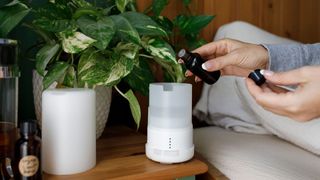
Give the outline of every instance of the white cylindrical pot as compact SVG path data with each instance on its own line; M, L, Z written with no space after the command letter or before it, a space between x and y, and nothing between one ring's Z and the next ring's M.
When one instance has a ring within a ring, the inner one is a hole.
M96 110L95 103L96 97L94 90L82 88L71 88L67 89L53 89L45 90L42 95L42 167L44 172L57 175L66 175L78 173L86 171L94 167L96 163L96 124L95 120L96 116Z
M191 159L194 154L193 136L192 115L192 88L191 84L179 83L154 83L149 85L149 98L148 121L146 151L146 155L149 159L163 163L180 163Z

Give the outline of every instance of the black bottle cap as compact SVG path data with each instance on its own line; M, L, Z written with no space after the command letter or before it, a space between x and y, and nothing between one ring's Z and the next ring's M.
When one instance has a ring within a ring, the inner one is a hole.
M257 69L255 70L248 75L248 77L254 81L256 85L260 86L265 83L266 79L265 78L261 73L260 71L262 70L259 69Z
M187 60L190 56L191 53L185 49L181 49L178 53L179 54L177 54L179 58L185 61L187 61Z
M17 65L17 41L8 39L1 39L0 37L0 66L3 65L1 66L13 65Z
M20 123L20 133L26 135L33 135L37 133L37 122L34 120L26 120Z

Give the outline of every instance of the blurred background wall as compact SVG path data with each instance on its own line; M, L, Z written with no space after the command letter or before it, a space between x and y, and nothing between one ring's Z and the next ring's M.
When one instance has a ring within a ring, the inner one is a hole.
M211 41L217 29L223 24L237 20L242 20L253 24L275 34L286 37L306 43L320 42L320 0L191 0L191 10L198 14L216 15L215 19L206 28L202 33L203 37L208 41ZM182 0L171 0L169 6L165 9L164 13L170 17L173 17L181 12ZM137 3L140 10L144 9L149 5L151 1L143 0L137 0Z

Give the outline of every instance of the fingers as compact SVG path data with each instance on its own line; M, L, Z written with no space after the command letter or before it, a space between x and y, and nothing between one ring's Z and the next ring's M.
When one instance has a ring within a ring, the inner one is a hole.
M281 72L275 73L271 71L266 70L262 70L261 72L267 80L269 82L273 84L282 85L296 85L301 83L305 83L307 80L305 76L304 75L302 68L298 69L296 69L289 71L285 72Z
M269 83L266 83L268 88L270 89L270 91L278 93L287 93L289 90L282 87L277 86Z
M265 91L254 83L251 79L247 78L246 80L246 84L249 92L254 98L257 102L259 104L265 108L268 109L275 109L280 108L287 107L291 104L292 98L290 98L290 93L291 92L278 94L272 91Z
M226 54L226 45L225 40L217 40L219 41L212 42L204 45L194 50L193 52L200 54L203 57L207 57L212 56L212 55L217 53L221 54L222 53L221 51L225 52Z

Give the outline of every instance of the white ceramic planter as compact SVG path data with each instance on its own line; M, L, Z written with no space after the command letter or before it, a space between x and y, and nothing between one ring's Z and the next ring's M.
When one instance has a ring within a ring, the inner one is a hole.
M94 89L96 93L96 137L99 138L102 134L106 125L110 109L111 102L112 96L112 89L107 87L101 86L99 86ZM41 106L42 96L43 86L42 81L43 79L34 69L33 74L33 92L34 100L35 112L36 116L41 128L41 120L42 122L41 113ZM48 88L52 89L56 87L55 83Z
M46 173L58 175L66 175L84 172L92 168L96 165L96 115L95 111L96 111L95 103L96 99L95 91L91 89L79 88L68 88L64 89L53 89L45 90L42 95L42 158L42 168Z

